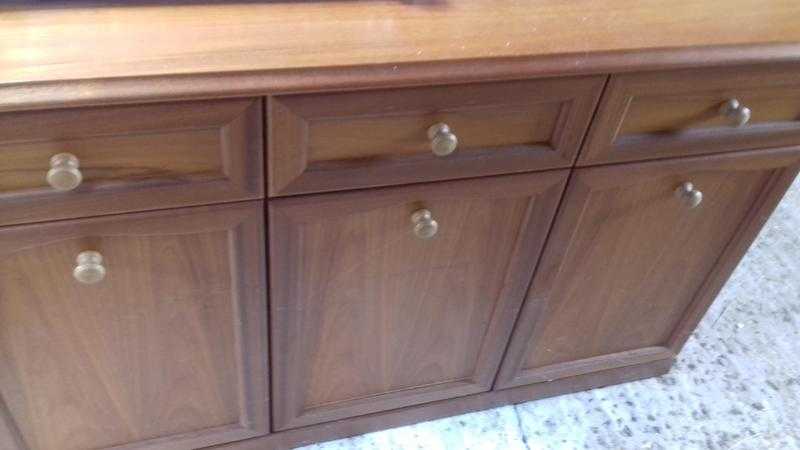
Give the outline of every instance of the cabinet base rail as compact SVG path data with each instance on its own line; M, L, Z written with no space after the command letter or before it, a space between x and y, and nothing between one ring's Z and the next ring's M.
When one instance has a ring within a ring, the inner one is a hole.
M482 393L456 398L343 420L273 433L262 437L206 448L206 450L286 450L306 445L348 437L472 412L546 398L659 376L668 373L674 361L673 357L630 366L616 368L559 379L553 381Z

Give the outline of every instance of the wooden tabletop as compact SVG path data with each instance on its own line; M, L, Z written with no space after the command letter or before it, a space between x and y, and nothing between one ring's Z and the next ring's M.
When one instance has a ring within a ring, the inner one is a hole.
M0 7L0 86L61 80L90 80L159 75L225 73L426 62L640 50L714 45L800 43L800 2L793 0L436 0L421 1L371 0L168 2L131 0L99 3L19 0Z

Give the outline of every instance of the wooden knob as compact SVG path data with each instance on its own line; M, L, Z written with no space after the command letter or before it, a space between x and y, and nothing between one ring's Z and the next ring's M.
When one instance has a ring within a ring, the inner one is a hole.
M437 123L428 128L428 136L431 143L432 152L437 156L446 156L454 152L457 148L458 144L458 137L453 133L448 125L443 123Z
M683 200L687 207L691 209L695 208L701 204L703 199L703 193L699 190L696 189L692 182L683 182L676 190L676 196Z
M752 115L752 111L737 99L731 99L720 105L720 114L732 120L737 127L745 126L750 120Z
M438 222L434 220L430 211L426 209L421 209L412 213L411 217L411 221L413 225L413 231L416 236L421 239L429 239L435 236L438 231Z
M78 159L75 155L68 153L60 153L50 157L50 168L46 176L47 183L53 188L59 191L68 191L76 188L82 183L82 174L79 168L80 163Z
M73 271L73 275L76 280L83 284L94 284L103 280L106 275L106 269L103 264L103 257L98 251L83 251L76 256L76 265Z

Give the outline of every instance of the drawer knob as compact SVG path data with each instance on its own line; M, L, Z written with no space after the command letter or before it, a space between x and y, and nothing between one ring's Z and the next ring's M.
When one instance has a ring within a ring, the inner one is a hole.
M446 156L454 152L458 145L458 137L453 133L448 125L444 123L438 123L428 128L428 136L430 140L432 152L437 156Z
M696 189L692 182L683 182L676 190L676 196L683 200L690 209L695 208L700 205L703 199L703 195L701 191Z
M742 104L738 99L731 99L720 106L720 114L732 120L737 127L743 126L750 121L752 113L751 109Z
M53 188L59 191L68 191L77 188L82 182L82 174L79 168L79 160L75 155L68 153L60 153L50 157L50 168L46 176L47 183Z
M433 217L431 212L426 209L420 209L412 213L411 217L411 221L413 225L413 231L416 236L421 239L429 239L435 236L438 230L438 222Z
M106 269L103 265L103 257L99 252L93 251L84 251L79 253L76 259L77 264L73 271L74 278L79 282L85 284L94 284L103 280L106 275Z

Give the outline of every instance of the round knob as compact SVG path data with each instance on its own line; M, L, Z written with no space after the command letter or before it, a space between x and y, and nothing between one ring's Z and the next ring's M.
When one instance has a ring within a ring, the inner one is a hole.
M413 225L413 232L418 238L425 239L429 239L435 236L438 230L438 222L434 220L430 211L426 209L421 209L412 213L411 217L411 221Z
M737 127L740 127L746 124L750 121L752 113L751 109L747 107L737 99L731 99L721 105L720 110L720 114L732 120Z
M106 273L106 269L103 265L103 257L99 252L93 251L82 251L76 258L76 262L77 264L73 271L74 278L79 282L85 284L93 284L102 281L105 277Z
M683 200L689 208L694 208L700 205L703 199L703 195L701 191L697 190L694 185L690 182L683 182L676 190L676 196Z
M428 136L430 140L432 152L437 156L446 156L454 152L458 145L458 137L453 133L448 125L443 123L438 123L428 128Z
M60 153L50 157L50 169L47 173L46 178L48 184L53 188L59 191L68 191L77 188L81 183L83 178L79 168L79 160L75 155L68 153Z

